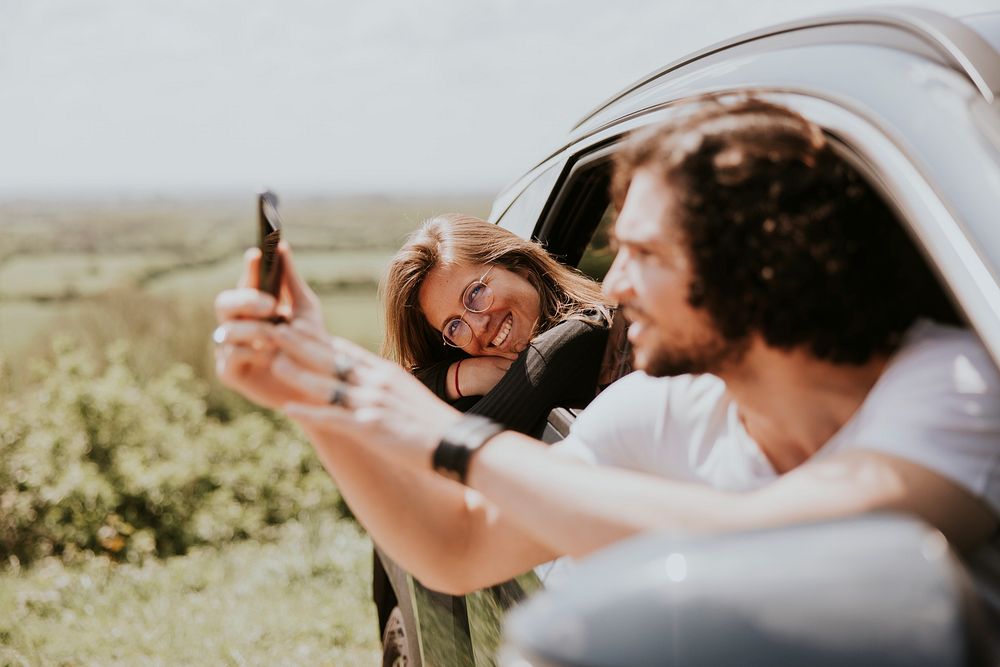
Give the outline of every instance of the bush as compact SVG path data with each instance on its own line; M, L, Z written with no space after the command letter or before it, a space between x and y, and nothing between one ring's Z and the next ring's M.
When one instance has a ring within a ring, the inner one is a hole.
M56 331L70 331L78 349L92 356L97 363L97 372L102 371L107 350L118 341L127 339L128 345L119 351L131 371L143 382L161 376L177 363L189 365L196 376L204 380L208 388L206 398L210 415L226 418L245 412L252 405L220 384L214 375L214 353L211 342L211 334L216 324L212 304L201 295L196 298L180 298L174 295L157 295L134 288L125 287L107 291L65 309L64 313L54 318L51 328ZM0 372L0 392L18 391L30 384L32 361L41 360L51 366L56 364L51 337L46 329Z
M129 365L130 347L122 342L111 346L106 360L98 360L75 343L59 341L38 382L0 405L0 559L30 561L49 554L70 557L82 550L104 553L118 559L138 560L147 555L165 556L183 553L193 545L218 544L245 537L266 535L269 526L277 525L308 509L341 512L342 502L309 446L284 422L260 412L245 412L224 423L206 410L207 384L197 378L189 365L176 364L152 379L141 380Z

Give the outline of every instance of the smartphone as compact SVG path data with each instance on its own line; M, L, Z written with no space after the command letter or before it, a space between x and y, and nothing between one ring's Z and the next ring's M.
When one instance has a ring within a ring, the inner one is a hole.
M278 198L271 191L264 191L258 195L258 244L261 254L259 269L258 289L278 298L280 290L282 274L282 266L281 257L278 251L278 245L281 239L281 223L278 211Z

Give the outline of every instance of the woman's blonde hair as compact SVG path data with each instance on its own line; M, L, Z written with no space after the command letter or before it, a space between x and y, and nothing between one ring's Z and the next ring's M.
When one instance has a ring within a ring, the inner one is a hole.
M601 319L610 324L612 303L602 294L598 283L555 260L538 244L476 217L458 214L445 214L428 219L415 231L391 261L380 288L385 314L386 331L382 349L383 355L410 369L419 368L442 360L463 357L465 352L443 344L441 334L428 323L420 308L418 296L424 280L433 267L478 264L499 266L519 273L533 285L540 295L540 316L536 333L540 333L567 319Z

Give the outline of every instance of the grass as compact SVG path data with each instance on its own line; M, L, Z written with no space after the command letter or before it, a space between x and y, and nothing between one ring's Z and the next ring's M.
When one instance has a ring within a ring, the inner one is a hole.
M132 252L134 253L107 256L94 253L69 253L29 255L13 258L0 268L0 281L4 294L16 297L63 295L68 288L81 295L94 294L119 285L134 283L136 279L151 267L168 266L177 260L169 254Z
M234 543L219 550L204 549L161 561L151 559L142 564L115 564L103 558L91 558L70 566L51 558L24 572L10 571L0 577L0 665L102 666L107 665L374 665L380 656L373 606L370 601L371 544L349 520L318 516L282 525L270 541Z

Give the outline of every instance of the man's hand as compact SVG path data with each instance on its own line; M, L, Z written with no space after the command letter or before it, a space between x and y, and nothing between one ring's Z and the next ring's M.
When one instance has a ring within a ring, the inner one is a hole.
M492 390L509 369L513 361L502 357L494 356L483 356L463 359L460 363L456 362L450 367L448 376L450 381L448 387L449 396L453 399L460 398L457 394L453 396L455 371L458 365L458 383L462 396L482 396Z
M302 426L378 448L403 466L426 470L430 467L433 452L446 430L461 418L462 414L439 399L414 377L396 364L386 361L343 339L333 338L328 362L334 371L322 370L328 353L322 347L303 345L301 333L289 326L279 326L274 339L280 349L271 367L275 378L285 386L292 387L303 397L284 405L285 414Z
M276 379L271 372L271 365L276 349L273 339L274 326L268 320L276 315L292 320L296 327L318 339L326 336L318 299L296 272L290 250L284 242L279 246L284 268L280 301L257 289L260 250L253 248L244 255L244 269L237 288L220 292L215 301L215 310L219 325L213 335L216 346L216 372L223 384L262 406L276 408L287 402L306 398L299 390Z

